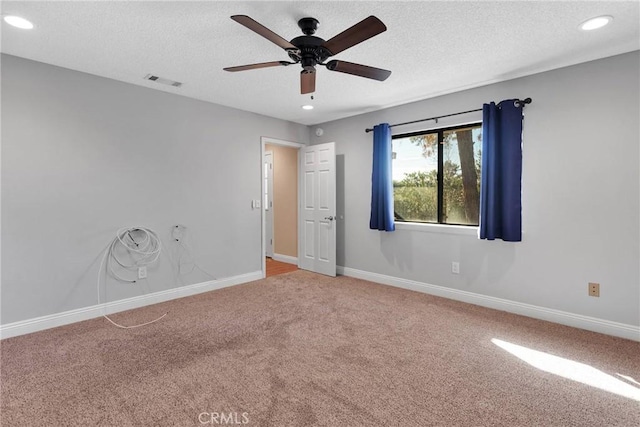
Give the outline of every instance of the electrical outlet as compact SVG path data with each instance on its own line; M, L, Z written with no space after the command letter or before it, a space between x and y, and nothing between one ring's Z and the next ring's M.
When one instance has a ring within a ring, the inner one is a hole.
M459 262L452 262L451 269L452 273L454 274L458 274L460 273L460 269Z
M590 282L588 286L588 292L589 296L598 297L600 296L600 284L598 283L594 283Z
M145 266L143 266L138 268L138 279L143 279L147 278L147 267Z

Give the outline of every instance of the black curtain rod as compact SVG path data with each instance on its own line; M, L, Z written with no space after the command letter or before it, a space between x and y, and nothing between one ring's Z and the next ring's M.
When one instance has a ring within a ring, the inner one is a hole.
M401 126L411 124L417 123L425 121L434 120L437 122L438 119L443 118L469 113L473 112L482 111L482 108L476 109L455 113L423 119L407 122L390 125L389 127ZM523 106L532 102L532 98L527 98L523 100L517 99L513 101L518 107L517 103ZM374 130L368 127L364 132L368 133Z

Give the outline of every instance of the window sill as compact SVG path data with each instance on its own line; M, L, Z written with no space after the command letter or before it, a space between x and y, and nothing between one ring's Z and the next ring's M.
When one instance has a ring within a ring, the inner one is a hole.
M395 222L396 231L414 231L444 234L465 235L477 237L478 235L478 226L463 226L455 225L433 224L402 222Z

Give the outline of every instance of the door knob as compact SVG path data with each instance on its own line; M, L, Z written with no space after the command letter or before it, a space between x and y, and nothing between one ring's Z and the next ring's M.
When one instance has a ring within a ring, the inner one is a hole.
M330 217L325 217L324 219L331 221L333 221L335 218L332 216L328 216Z

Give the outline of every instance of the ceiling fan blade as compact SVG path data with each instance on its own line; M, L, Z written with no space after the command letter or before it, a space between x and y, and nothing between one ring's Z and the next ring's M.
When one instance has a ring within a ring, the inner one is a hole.
M326 63L326 68L330 70L372 79L380 81L384 81L391 75L391 71L354 63L337 60L333 60Z
M323 43L323 46L334 55L360 43L387 30L386 26L375 16L370 16L365 19Z
M313 71L301 70L301 94L306 94L315 92L316 73Z
M245 15L235 15L230 18L248 28L274 43L284 49L298 49L288 41L262 25L256 21L249 17Z
M235 72L240 71L256 69L263 68L278 66L286 66L292 64L291 62L283 61L273 61L271 62L267 62L240 66L228 67L224 68L225 71Z

